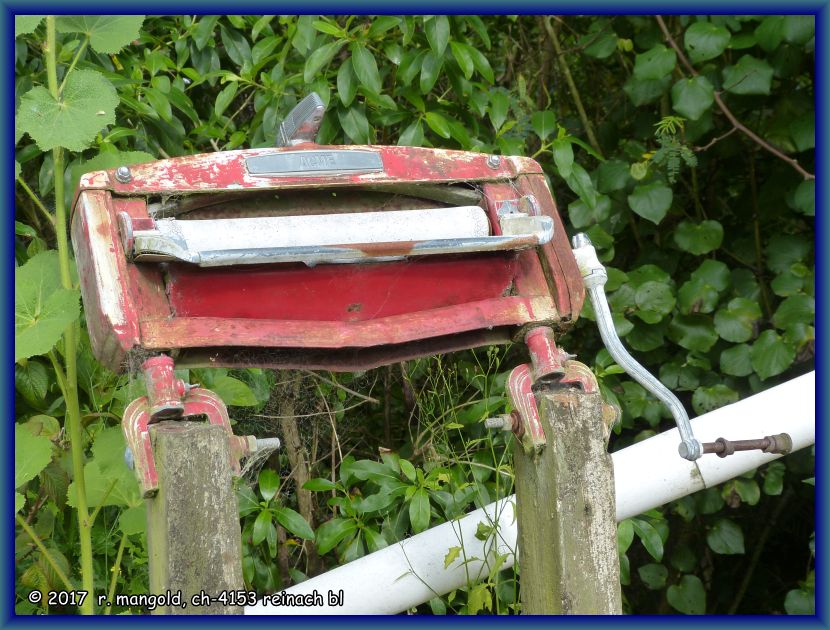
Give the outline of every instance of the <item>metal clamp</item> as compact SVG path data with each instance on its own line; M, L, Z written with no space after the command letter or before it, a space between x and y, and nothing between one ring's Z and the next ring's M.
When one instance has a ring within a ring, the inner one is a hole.
M280 123L278 131L277 143L278 147L294 146L299 144L315 142L325 111L325 105L317 93L311 92L298 103L289 113L285 120Z

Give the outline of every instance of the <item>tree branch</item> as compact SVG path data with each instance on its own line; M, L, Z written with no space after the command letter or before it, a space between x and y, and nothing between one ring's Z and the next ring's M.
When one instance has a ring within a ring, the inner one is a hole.
M815 179L815 175L807 171L799 164L797 160L786 155L782 151L763 139L738 120L722 99L719 92L715 91L714 96L715 103L732 125L736 129L744 134L754 142L767 151L790 165L806 180ZM695 77L699 74L693 67L684 53L670 33L662 17L658 15L655 18L666 40L675 51L684 67Z

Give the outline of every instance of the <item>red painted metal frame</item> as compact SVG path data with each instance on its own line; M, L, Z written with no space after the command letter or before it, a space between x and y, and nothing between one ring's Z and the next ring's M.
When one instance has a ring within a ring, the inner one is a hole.
M131 167L131 181L120 183L112 170L86 174L81 180L73 210L72 235L93 348L99 359L111 369L120 370L129 349L171 352L180 366L202 361L208 352L211 365L235 365L243 348L268 351L257 355L259 365L354 370L480 344L509 341L533 323L561 327L577 317L584 297L584 287L553 200L539 165L529 158L503 157L496 163L483 154L408 147L362 146L324 147L306 144L299 147L237 151L177 158ZM543 213L555 219L554 241L540 248L508 253L424 257L417 260L354 265L322 265L311 269L292 264L202 269L182 264L131 263L125 256L116 218L121 211L136 221L149 220L148 200L194 193L246 194L270 190L314 191L333 188L421 183L426 184L470 183L484 190L485 210L498 234L497 207L503 201L534 194ZM341 175L261 177L248 175L244 160L252 156L307 150L370 150L381 155L384 172ZM319 353L304 363L304 350L331 350L331 362Z

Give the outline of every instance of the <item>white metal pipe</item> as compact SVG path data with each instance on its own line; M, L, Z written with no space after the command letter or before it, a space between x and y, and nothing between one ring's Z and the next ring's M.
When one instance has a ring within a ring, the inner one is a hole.
M270 606L262 603L245 608L245 614L396 614L483 578L496 553L509 555L502 568L513 566L517 541L514 495L468 514L460 520L446 523L275 594ZM702 489L716 485L780 457L758 451L739 452L725 458L709 454L694 462L679 457L675 447L679 437L675 428L612 454L615 474L617 520L621 521ZM729 440L758 438L784 432L792 437L794 451L810 446L815 443L815 373L811 372L741 401L700 416L692 421L698 438L708 442L723 436ZM288 605L287 597L316 593L322 597L323 606ZM480 522L497 525L497 540L479 541L474 534ZM444 561L449 548L463 546L462 555L445 570ZM343 606L328 606L329 592L336 594L343 590Z

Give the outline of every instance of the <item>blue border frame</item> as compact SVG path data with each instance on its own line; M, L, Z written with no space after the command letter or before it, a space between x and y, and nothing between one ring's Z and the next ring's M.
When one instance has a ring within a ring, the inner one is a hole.
M812 14L816 16L816 241L816 278L817 322L822 322L827 312L826 274L830 269L830 252L824 247L828 242L828 230L827 161L828 51L827 37L830 33L830 0L800 0L787 3L735 1L724 3L711 0L667 6L643 1L622 5L606 1L565 0L556 3L525 0L509 6L512 13L603 14L759 14ZM789 617L709 616L702 618L675 616L668 617L578 618L480 617L394 617L393 624L426 624L435 625L514 623L541 625L646 624L651 626L667 624L724 624L751 627L774 625L828 627L828 554L825 536L816 535L816 617ZM166 3L155 0L122 2L116 6L102 2L64 3L15 0L8 2L1 0L0 24L7 60L14 60L13 17L15 13L77 14L82 13L148 13L155 9L167 15L174 7L182 13L218 13L227 8L227 4L186 2ZM6 296L6 305L12 305L14 233L13 226L14 189L14 66L7 62L4 75L5 92L2 137L7 150L3 154L6 185L3 190L7 209L4 215L2 294ZM14 616L14 565L8 561L2 574L6 583L0 598L0 625L22 625L51 623L70 624L91 623L98 624L164 622L164 617L96 617L93 621L77 617L51 617L47 619ZM373 2L351 2L346 5L332 2L290 3L276 5L270 2L248 0L233 6L234 13L297 12L344 13L344 8L355 14L389 13L390 5ZM428 0L417 4L409 2L394 6L395 14L456 13L498 14L506 7L490 2L453 1L448 3ZM824 390L828 341L821 325L816 325L817 418L816 450L826 453L827 431L821 421L828 417ZM330 626L331 619L317 617L299 620L295 618L248 618L243 622L239 618L177 617L175 623L264 623L290 627L296 624L306 628ZM828 522L826 489L827 463L822 457L816 457L816 533L823 531ZM2 525L3 558L14 558L13 488L7 488L3 495L3 514L7 515ZM14 477L13 424L7 418L3 430L3 466L6 480ZM11 357L13 346L13 306L6 306L0 348L4 356ZM13 360L2 363L3 394L6 401L14 401ZM336 623L348 625L389 624L390 618L340 617Z

